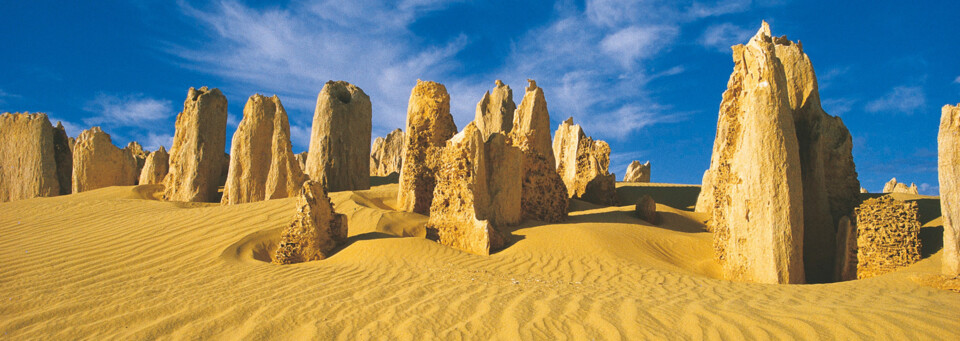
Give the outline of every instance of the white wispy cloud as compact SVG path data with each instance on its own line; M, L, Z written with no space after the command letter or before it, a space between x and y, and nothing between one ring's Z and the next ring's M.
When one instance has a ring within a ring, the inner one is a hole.
M6 103L6 99L11 98L21 98L21 96L16 94L9 93L5 91L2 89L0 89L0 105L5 105Z
M180 7L185 16L203 28L198 36L198 43L191 45L168 44L165 51L179 57L183 66L222 77L232 83L237 94L227 93L230 97L247 96L255 92L277 93L290 114L292 122L300 120L292 116L312 116L317 94L328 80L346 80L360 87L372 98L374 116L374 135L404 126L406 103L417 79L444 81L444 77L458 65L453 57L467 45L468 39L463 35L435 45L424 45L407 27L419 16L449 6L447 1L403 1L396 3L369 1L350 2L326 1L315 3L292 2L286 7L255 9L238 2L229 0L218 2L208 8L197 8L186 2L180 2Z
M737 44L742 44L746 43L755 31L750 29L741 27L731 23L724 23L708 26L698 40L699 44L705 47L719 52L730 53L730 47Z
M842 79L848 74L850 70L850 66L843 66L839 67L831 67L821 74L817 75L818 86L821 91L830 88L833 84Z
M854 105L858 102L856 99L844 98L832 98L830 99L821 99L821 105L824 110L829 114L837 116L841 116L846 113L851 111Z
M164 146L169 152L173 139L173 135L167 134L157 134L152 132L146 134L141 144L145 150L153 151L157 150L160 146Z
M53 126L56 126L59 121L64 127L65 131L69 137L77 137L79 133L83 130L82 125L53 116L48 113L48 118Z
M932 185L928 183L922 183L918 185L918 190L919 194L925 195L938 196L939 194L939 186L937 185Z
M885 95L866 104L865 110L869 112L886 112L912 114L926 105L926 99L922 88L918 86L897 86Z
M100 94L97 97L87 103L84 109L94 115L83 119L84 123L91 126L96 125L107 127L134 127L149 128L159 122L175 117L176 113L171 101L146 97L141 94L121 96Z
M957 78L955 78L954 83L956 83L960 84L960 76L957 76Z

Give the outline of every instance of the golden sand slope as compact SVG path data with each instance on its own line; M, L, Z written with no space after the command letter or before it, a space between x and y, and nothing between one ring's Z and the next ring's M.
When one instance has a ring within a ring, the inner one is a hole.
M662 226L651 226L631 216L632 206L602 208L575 201L568 223L549 225L528 224L515 230L512 246L487 258L463 253L415 236L423 235L424 216L392 211L397 186L389 183L367 191L332 193L338 211L349 216L351 242L328 260L286 266L267 264L280 230L291 218L295 198L239 205L181 204L152 200L160 186L114 187L60 197L0 203L0 339L242 339L318 337L324 339L504 339L739 338L960 339L960 294L918 285L912 278L936 273L940 264L938 253L905 270L872 279L824 285L770 285L735 283L716 279L719 270L712 258L711 235L702 231L701 217L666 205L657 205L665 217ZM648 191L659 201L683 209L696 200L696 186L620 184L620 199L623 204Z

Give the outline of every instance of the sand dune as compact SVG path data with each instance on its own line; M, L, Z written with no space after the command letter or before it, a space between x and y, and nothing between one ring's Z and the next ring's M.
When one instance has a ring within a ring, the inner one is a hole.
M509 247L488 257L463 253L422 238L426 216L394 211L397 184L378 185L366 191L331 193L337 211L348 215L351 240L327 260L284 266L268 264L281 229L289 222L296 198L232 205L163 202L155 200L163 186L111 187L65 196L0 203L0 333L3 339L243 339L315 337L325 339L584 339L796 339L960 339L960 294L919 285L915 278L939 273L940 257L936 243L939 209L937 198L896 194L903 199L920 200L925 226L925 259L911 267L871 279L820 285L771 285L728 282L719 279L720 270L713 258L711 235L703 231L703 216L688 211L696 201L697 186L650 184L618 184L619 207L605 207L574 201L568 222L557 224L526 223L513 230ZM655 197L665 222L655 227L633 217L631 202L644 193Z

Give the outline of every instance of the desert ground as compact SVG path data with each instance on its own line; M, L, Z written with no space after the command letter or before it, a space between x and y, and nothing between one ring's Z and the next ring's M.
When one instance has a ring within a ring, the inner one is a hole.
M892 194L899 199L919 202L921 219L922 261L875 278L827 284L793 285L756 284L725 281L714 258L711 234L704 230L705 215L693 212L700 186L667 184L617 183L617 195L620 203L633 203L640 195L650 194L664 220L657 227L635 217L632 205L603 207L571 199L570 217L565 223L547 224L531 220L511 229L507 247L487 257L465 253L423 238L427 216L395 210L398 186L395 178L374 178L371 190L331 192L336 211L348 215L350 240L327 259L291 265L270 264L282 228L289 223L296 197L233 205L160 201L163 185L115 186L69 195L0 203L0 334L2 339L339 339L803 339L960 339L960 294L926 285L941 272L942 227L938 197Z

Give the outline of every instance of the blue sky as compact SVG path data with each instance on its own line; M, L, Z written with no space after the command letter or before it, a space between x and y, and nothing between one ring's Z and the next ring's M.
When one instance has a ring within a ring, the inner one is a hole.
M71 136L93 125L101 125L121 146L134 139L152 151L161 144L169 148L175 119L190 86L219 87L229 99L229 141L248 97L255 93L278 94L290 116L294 152L307 149L315 99L326 80L345 80L360 86L373 100L375 137L403 125L409 92L418 78L444 83L453 98L452 112L459 128L472 121L477 101L500 78L514 89L515 102L521 99L527 78L536 79L546 95L554 128L570 115L593 137L608 141L613 149L611 168L621 178L630 160L652 161L654 182L699 183L710 158L720 100L733 65L729 45L746 42L766 19L775 34L801 40L816 69L825 111L842 117L854 138L854 157L863 187L877 192L890 177L920 185L922 193L937 194L936 138L941 106L960 102L960 29L956 20L960 1L908 3L902 2L779 1L759 3L741 0L714 2L680 1L447 1L415 0L385 3L373 1L294 1L265 3L234 1L63 1L7 1L0 12L0 40L5 52L0 54L0 111L44 112L65 123Z

